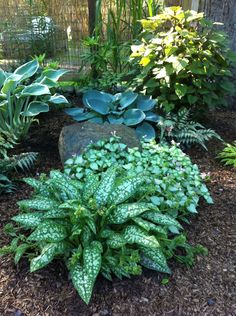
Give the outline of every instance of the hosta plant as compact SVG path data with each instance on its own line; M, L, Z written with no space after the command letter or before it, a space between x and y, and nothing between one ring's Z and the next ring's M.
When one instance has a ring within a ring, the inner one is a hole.
M235 169L236 167L236 141L235 141L231 144L226 144L226 146L223 150L218 156L218 157L225 165L234 167Z
M157 126L160 130L159 138L161 142L166 141L171 142L169 141L174 141L178 143L184 147L189 147L195 144L202 146L203 148L207 150L206 144L210 139L214 138L222 141L222 138L213 130L209 128L206 128L201 124L197 122L190 119L190 111L185 108L179 110L176 114L170 113L165 116L161 116Z
M150 190L151 186L145 183L145 174L128 177L121 174L117 167L113 166L100 176L90 173L82 185L78 180L74 180L59 171L52 171L49 178L42 177L38 180L30 178L24 180L36 190L32 199L20 201L19 205L22 211L19 215L14 216L12 220L17 223L20 234L7 227L15 237L10 245L2 248L0 254L6 254L10 252L15 252L15 262L18 263L23 254L29 254L31 259L29 271L34 272L46 266L55 258L60 258L64 260L73 283L80 296L87 304L90 300L94 284L99 273L110 280L113 274L120 278L140 274L142 266L165 273L171 273L166 260L174 255L176 247L181 248L187 255L187 262L191 264L193 253L200 248L193 250L191 246L187 244L184 235L177 235L170 238L168 231L173 230L183 230L181 225L174 217L169 216L154 203L146 201L145 197ZM183 262L183 257L176 253L176 258Z
M96 90L89 90L83 96L83 103L85 108L74 108L66 109L65 112L73 117L77 121L83 121L87 120L93 122L101 124L105 122L112 124L123 124L135 128L137 134L140 138L144 137L147 139L155 138L155 131L153 124L158 122L159 117L153 110L156 104L156 101L150 97L142 96L132 92L118 93L114 95Z
M146 194L145 198L147 202L151 201L157 205L159 209L172 216L187 220L188 216L197 212L197 207L200 197L204 197L208 203L213 203L206 185L203 182L197 165L193 164L188 156L182 152L182 150L174 145L170 146L163 144L156 144L154 141L150 142L143 142L141 150L138 148L127 148L125 144L120 143L119 138L114 137L109 140L91 144L84 152L81 156L75 156L65 162L65 172L72 177L79 179L82 183L85 179L87 174L92 171L98 173L105 170L116 163L118 163L128 176L133 176L145 172L153 185L153 190L150 195Z
M62 95L57 94L51 95L57 84L58 79L67 71L64 70L44 69L41 74L35 78L34 76L37 72L39 68L39 64L37 60L33 60L21 66L14 71L14 73L10 73L0 70L0 132L3 131L11 133L15 135L15 139L18 140L22 138L26 135L31 124L35 121L35 117L42 112L49 112L49 104L54 104L69 103Z
M132 46L132 52L131 59L135 69L137 69L137 74L132 84L135 89L144 93L158 98L160 106L167 112L180 109L182 107L191 108L201 114L205 111L226 104L225 95L234 93L234 86L231 79L232 75L231 71L231 67L236 61L236 55L230 50L227 35L215 27L215 23L204 20L204 14L193 11L185 11L178 7L166 7L162 13L148 19L141 20L143 31L141 34L141 41Z

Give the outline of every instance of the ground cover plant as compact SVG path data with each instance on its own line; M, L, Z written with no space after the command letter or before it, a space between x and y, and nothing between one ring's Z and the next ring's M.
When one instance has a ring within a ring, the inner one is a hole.
M180 109L181 107L185 107L201 114L209 109L220 107L226 104L225 95L229 94L233 94L234 86L231 80L232 75L230 66L235 65L236 58L234 53L230 50L226 34L214 28L215 23L204 20L204 14L193 11L185 11L178 7L164 8L163 12L152 18L140 20L144 31L141 35L142 41L132 46L132 53L131 58L135 68L137 68L137 76L132 84L135 90L141 91L145 94L151 95L158 98L160 106L167 112Z
M0 70L0 86L1 90L0 99L0 132L3 131L13 134L15 141L18 141L27 135L29 128L34 121L36 116L43 112L49 112L49 104L64 104L69 102L62 95L56 94L52 95L51 92L57 85L58 80L66 71L62 70L46 69L42 71L40 75L35 78L34 76L37 72L39 68L39 64L36 59L21 66L14 71L14 73L10 73Z
M156 133L153 124L159 122L159 116L153 110L157 102L150 97L139 95L136 93L130 92L118 93L114 95L96 90L90 90L83 94L83 100L84 108L73 108L65 109L66 113L72 116L75 121L88 121L101 124L107 122L111 124L123 124L135 128L138 137L142 138L151 139L156 137Z

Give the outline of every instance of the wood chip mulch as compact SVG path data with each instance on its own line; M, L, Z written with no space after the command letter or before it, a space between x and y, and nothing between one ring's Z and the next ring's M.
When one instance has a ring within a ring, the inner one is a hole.
M0 316L89 316L150 316L160 315L173 316L203 316L207 315L224 316L236 316L236 174L235 170L223 166L214 158L223 147L222 143L213 140L209 145L209 152L194 147L189 153L193 161L198 164L201 172L209 173L211 180L208 185L214 200L214 205L208 205L201 201L198 214L187 228L187 232L190 243L195 244L201 244L208 248L209 255L205 257L198 257L193 268L189 269L177 263L172 264L173 273L167 285L160 285L164 275L145 270L142 276L120 281L116 278L112 283L100 277L96 283L91 302L88 306L80 299L68 278L68 274L62 263L56 262L36 273L29 273L29 262L24 258L18 266L14 265L12 256L0 257ZM26 176L32 176L42 172L47 172L52 168L62 168L58 156L57 144L60 128L72 122L61 113L51 115L41 119L41 125L33 128L28 141L15 151L38 151L40 156L35 168ZM2 231L4 225L9 222L10 217L18 213L16 201L30 197L31 191L27 185L20 183L17 191L13 194L0 196L0 246L6 245L10 240ZM209 120L209 126L214 128L228 143L236 139L236 112L232 111L216 112Z

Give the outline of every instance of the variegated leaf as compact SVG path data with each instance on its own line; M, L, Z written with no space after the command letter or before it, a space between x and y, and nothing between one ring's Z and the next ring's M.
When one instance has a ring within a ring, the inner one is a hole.
M50 193L47 187L47 185L46 185L39 180L38 180L34 178L24 178L24 182L26 183L35 189L36 193L37 193L44 197L49 197L50 195Z
M53 208L55 208L59 206L59 205L57 202L53 200L48 198L38 197L38 198L26 200L19 201L17 204L22 208L31 209L42 211L47 211Z
M42 220L44 213L40 212L36 212L34 213L30 213L20 214L13 217L12 216L12 220L25 227L33 228L38 226L42 221Z
M113 224L120 224L124 223L131 218L135 217L139 215L148 210L155 208L155 207L153 204L149 203L143 203L139 202L141 203L134 203L118 205L116 209L110 214L107 221Z
M127 243L123 236L117 233L113 233L111 237L106 241L107 245L112 248L115 249L121 248L123 246Z
M157 224L163 225L166 226L175 226L179 228L183 228L182 227L178 221L171 217L167 215L161 214L157 212L153 211L148 211L150 212L144 212L146 213L142 214L142 217L151 221Z
M117 205L127 200L136 193L139 187L144 183L145 179L144 177L131 177L133 178L128 178L122 181L122 183L115 187L109 197L109 203L112 204Z
M35 230L28 238L28 240L37 241L56 242L62 241L62 240L66 238L68 234L65 226L61 224L55 222L51 220L47 220L38 225L38 226Z
M91 173L87 176L85 184L83 188L83 193L82 195L84 200L87 201L91 198L97 189L99 185L99 176L96 174Z
M159 272L171 274L171 270L168 268L166 268L166 269L162 267L158 264L147 257L143 256L141 258L141 265L148 269L154 270Z
M109 168L104 174L103 172L102 178L100 182L99 186L94 195L96 202L99 207L103 206L107 204L109 195L113 188L117 173L116 170L117 168L115 167L111 167L113 168Z
M52 219L61 218L65 218L69 216L69 212L67 210L59 209L61 208L57 209L59 208L55 209L52 209L44 213L43 216L44 219Z
M167 264L166 258L163 253L161 249L160 248L156 249L152 249L144 247L141 247L141 256L143 256L149 259L159 266L164 270L166 271L170 271L170 270Z
M140 228L136 226L132 225L126 227L123 233L124 240L128 243L133 244L138 244L138 245L152 248L156 248L160 247L159 243L155 237L156 236L151 236Z
M18 264L21 258L30 247L31 249L31 245L30 245L26 243L22 243L24 244L20 244L17 248L15 253L14 260L15 264Z
M76 289L81 297L87 305L89 303L92 293L94 284L98 274L101 268L101 244L92 241L91 245L87 246L84 250L83 257L83 266L78 264L70 270L72 281Z
M57 256L61 254L65 254L68 248L68 244L65 242L55 242L57 243L52 243L48 244L44 247L43 248L40 255L36 257L31 260L30 269L31 272L33 272L37 270L42 268L48 264Z
M139 217L137 217L132 219L137 225L149 232L150 231L161 234L165 235L167 234L167 230L164 228L148 221L143 219Z

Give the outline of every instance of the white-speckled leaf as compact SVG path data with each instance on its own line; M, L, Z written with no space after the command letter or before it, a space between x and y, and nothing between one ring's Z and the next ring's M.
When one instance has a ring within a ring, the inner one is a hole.
M124 223L131 218L135 217L141 214L146 211L151 210L156 207L151 203L143 203L139 202L141 203L134 203L118 205L116 209L109 215L108 220L110 223L115 224L120 224Z
M41 182L41 181L34 178L24 178L24 182L28 184L29 185L34 188L36 193L39 194L44 197L48 197L50 194L50 193L46 185Z
M108 246L114 249L118 249L125 245L127 243L123 236L117 233L113 233L112 235L106 242Z
M157 263L148 258L144 256L142 256L141 259L141 265L145 267L146 268L160 272L165 273L171 274L171 270L168 268L164 268Z
M149 232L149 231L162 234L165 235L167 234L167 230L164 228L148 221L143 219L139 217L137 217L132 219L137 225Z
M161 249L160 248L154 249L147 248L145 247L141 247L141 256L143 256L147 258L153 262L161 268L162 270L161 272L166 271L170 271L170 270L167 264L166 258L163 253ZM158 270L160 271L160 269Z
M62 241L62 240L66 238L68 234L65 226L61 224L59 224L49 220L47 220L38 225L38 226L35 230L28 238L28 240L37 241L56 242Z
M20 214L13 217L12 216L12 220L16 222L22 226L26 227L31 228L37 227L42 221L42 220L44 213L40 212L36 212L34 213L30 213Z
M160 247L159 243L155 237L151 235L151 236L140 228L136 226L132 225L126 227L123 233L124 240L128 243L133 244L138 244L138 245L152 248L156 248Z
M52 209L48 211L43 214L43 218L46 219L50 219L65 218L69 216L69 212L67 210L61 209Z
M38 198L26 200L19 201L17 204L22 208L31 209L42 211L47 211L53 208L55 208L59 206L59 205L57 202L53 200L48 198L38 197Z
M142 217L155 223L158 224L166 226L175 226L179 228L183 228L182 227L178 221L171 217L167 215L161 214L157 212L153 211L150 211L143 214L142 213Z
M83 195L82 193L83 198L85 201L89 200L89 198L93 196L93 195L97 189L99 185L99 176L96 174L91 173L91 174L88 175L86 179L86 182L83 188Z
M107 204L110 193L113 188L116 177L117 172L116 171L116 167L111 167L104 173L103 173L101 181L98 188L95 193L94 196L98 206L102 206Z

